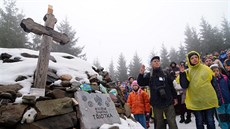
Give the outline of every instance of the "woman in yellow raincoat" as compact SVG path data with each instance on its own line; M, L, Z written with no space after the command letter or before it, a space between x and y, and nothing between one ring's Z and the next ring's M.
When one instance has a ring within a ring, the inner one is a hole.
M197 129L204 129L204 120L206 120L207 125L207 129L215 129L215 125L214 118L215 107L218 107L218 101L216 93L214 88L211 82L212 82L213 77L213 73L210 68L201 63L200 54L194 51L190 51L186 56L189 69L188 70L184 70L184 69L181 65L180 70L180 83L182 87L182 88L186 89L186 97L185 101L187 109L193 110L195 115Z

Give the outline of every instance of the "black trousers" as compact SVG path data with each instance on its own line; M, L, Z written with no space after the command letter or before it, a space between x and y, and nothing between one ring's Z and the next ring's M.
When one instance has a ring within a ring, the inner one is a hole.
M185 113L187 113L187 114L186 118L189 119L191 119L191 113L192 111L187 109L185 104L183 103L182 102L182 95L177 95L178 103L175 107L175 109L176 115L180 115L182 119L183 118L184 118Z

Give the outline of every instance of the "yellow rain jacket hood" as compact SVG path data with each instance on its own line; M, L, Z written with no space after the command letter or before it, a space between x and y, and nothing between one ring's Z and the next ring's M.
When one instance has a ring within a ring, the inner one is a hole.
M218 107L218 101L216 93L213 86L212 86L211 82L213 75L213 73L209 67L203 64L201 64L200 54L194 51L190 51L186 56L189 69L186 71L186 75L189 82L189 85L186 91L186 97L185 101L186 105L187 108L193 110L204 110L216 107ZM191 65L189 60L188 55L191 53L196 53L197 56L198 54L199 59L199 63L195 65Z

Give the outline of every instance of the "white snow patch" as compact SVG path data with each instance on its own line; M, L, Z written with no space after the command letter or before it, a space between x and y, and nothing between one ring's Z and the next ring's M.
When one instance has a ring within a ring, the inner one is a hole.
M122 118L120 118L121 122L121 124L115 124L111 125L107 124L103 124L100 128L101 129L107 129L112 127L115 126L119 127L119 129L144 129L141 125L140 123L136 122L133 121L133 120L126 118L126 120L125 120Z

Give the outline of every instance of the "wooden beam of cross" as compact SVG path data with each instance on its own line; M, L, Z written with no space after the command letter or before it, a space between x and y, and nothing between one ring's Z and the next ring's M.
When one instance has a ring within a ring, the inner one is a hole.
M54 30L53 31L53 26L52 28L47 26L42 26L42 25L37 23L32 20L34 19L28 18L27 19L23 19L21 22L20 26L22 27L24 31L30 33L28 32L32 32L39 35L47 35L54 38L53 39L53 40L61 44L62 45L67 44L70 40L66 34L62 34ZM45 21L46 21L48 16L47 15L49 14L45 15L44 20Z
M49 63L50 51L50 44L52 43L52 39L53 40L60 43L61 44L67 44L70 40L66 34L62 34L54 30L53 30L55 23L56 25L57 20L54 16L52 6L50 6L48 7L48 11L47 13L43 19L45 22L45 26L43 26L39 24L34 22L31 18L23 19L20 25L24 30L26 32L32 32L39 35L43 35L43 39L39 52L39 56L36 70L35 74L34 85L35 88L40 88L44 89L46 85L47 75L48 67Z

